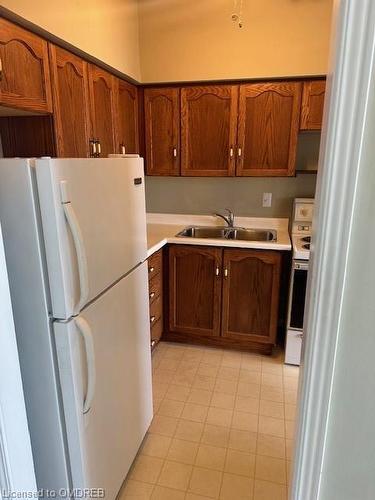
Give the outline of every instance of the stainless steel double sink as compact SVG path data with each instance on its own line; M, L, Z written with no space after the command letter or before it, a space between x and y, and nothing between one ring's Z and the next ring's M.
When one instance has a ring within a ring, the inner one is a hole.
M277 231L266 229L251 229L239 227L223 227L201 226L191 226L187 227L176 235L178 237L185 237L209 239L237 240L246 241L266 241L273 242L277 241Z

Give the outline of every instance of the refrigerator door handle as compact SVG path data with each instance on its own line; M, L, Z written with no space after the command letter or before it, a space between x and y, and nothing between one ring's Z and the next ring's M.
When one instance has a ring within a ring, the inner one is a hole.
M82 234L77 217L71 202L63 202L64 212L72 235L78 262L78 268L80 288L80 298L75 307L75 313L79 312L87 302L89 295L89 287L88 280L87 261Z
M83 413L85 414L90 410L95 391L96 380L95 359L95 352L93 338L91 330L89 324L83 317L78 317L74 319L78 329L81 334L84 341L87 364L87 388L86 395L83 402Z

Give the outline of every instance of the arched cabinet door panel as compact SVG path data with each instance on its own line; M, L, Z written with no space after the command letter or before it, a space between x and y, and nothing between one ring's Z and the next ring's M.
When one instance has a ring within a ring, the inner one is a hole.
M1 63L0 86L0 105L7 107L16 108L38 113L52 113L52 107L51 86L48 59L48 47L47 42L36 35L11 23L0 17L0 57Z
M238 85L217 85L215 86L197 86L185 87L181 89L181 132L182 154L181 173L185 176L230 176L235 175L235 150L237 127L237 117Z
M91 137L100 142L98 151L99 156L105 158L109 155L117 152L116 145L115 125L116 109L117 79L112 75L106 71L94 65L89 64L89 87L90 99L91 121Z
M198 336L220 336L221 299L221 277L220 273L222 252L221 248L215 247L188 245L171 245L169 249L169 331Z
M148 175L161 175L172 176L180 174L180 111L179 98L180 90L177 88L160 87L162 88L146 88L144 92L145 128L146 152L146 171Z
M299 128L302 82L284 82L244 84L240 86L238 126L237 176L293 176L295 172L295 165L296 151Z
M272 251L254 250L224 249L223 266L223 295L222 318L222 336L233 339L254 341L259 343L274 344L276 337L278 310L281 258L280 253Z
M62 157L78 158L90 156L89 142L90 132L90 114L88 84L88 65L84 60L61 48L51 44L49 45L54 107L54 121L57 150L57 156Z
M116 151L118 153L139 153L138 123L138 92L137 87L121 79L117 79L117 89L116 104L117 118Z

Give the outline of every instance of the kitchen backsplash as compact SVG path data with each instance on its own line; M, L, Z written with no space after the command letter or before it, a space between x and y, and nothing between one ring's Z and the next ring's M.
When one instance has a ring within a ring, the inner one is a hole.
M147 212L165 213L209 214L226 207L231 208L236 215L248 216L277 217L290 217L293 197L313 197L315 193L316 174L299 174L294 178L218 178L176 177L146 177L146 204ZM272 206L268 208L262 208L262 197L264 192L272 192Z

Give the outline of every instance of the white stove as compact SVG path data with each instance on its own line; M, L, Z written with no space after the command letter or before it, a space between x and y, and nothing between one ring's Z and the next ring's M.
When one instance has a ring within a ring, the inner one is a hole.
M303 325L307 278L308 273L311 238L311 228L313 216L314 204L314 199L306 198L295 198L293 208L293 218L291 234L293 249L292 269L290 286L288 312L287 329L285 356L285 363L298 365L300 364L301 350L303 334Z

